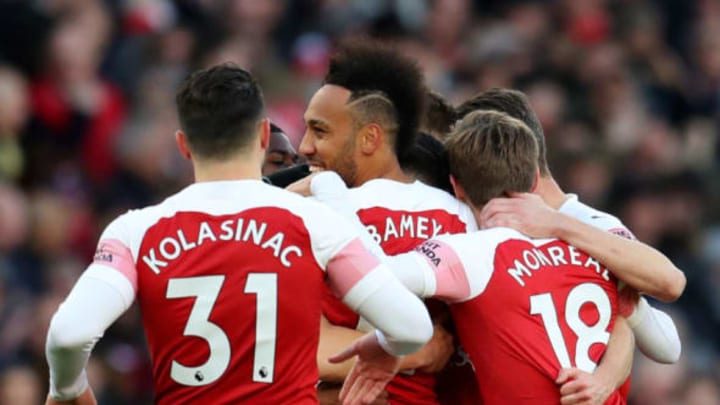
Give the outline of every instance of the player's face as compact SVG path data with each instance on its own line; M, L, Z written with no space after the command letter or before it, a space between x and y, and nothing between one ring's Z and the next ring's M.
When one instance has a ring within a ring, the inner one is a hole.
M348 186L355 186L357 174L356 149L356 132L347 102L351 93L345 88L333 85L325 85L317 91L310 101L304 116L306 129L298 151L307 158L312 171L329 170L336 171Z
M262 174L265 176L280 170L291 167L298 162L298 155L288 139L283 133L271 132L269 145L265 157L262 169Z

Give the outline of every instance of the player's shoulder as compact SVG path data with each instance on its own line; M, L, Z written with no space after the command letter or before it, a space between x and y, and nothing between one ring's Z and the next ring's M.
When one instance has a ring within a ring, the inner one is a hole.
M485 254L489 251L494 251L499 244L506 241L515 239L527 241L531 241L531 239L514 229L501 227L486 229L464 233L440 235L434 239L453 248L453 250L471 253L478 253Z
M419 180L414 181L411 186L411 187L419 198L429 204L436 205L455 212L459 211L464 204L453 195L441 189L426 184Z
M616 227L624 227L620 219L611 214L594 208L580 201L579 200L577 195L573 194L568 194L566 201L560 206L559 211L565 214L575 218L581 221L598 227L610 229Z
M165 218L170 218L181 212L195 212L210 215L220 215L235 214L250 209L260 209L283 210L301 217L307 216L322 210L322 205L292 192L257 181L240 180L200 183L194 183L154 205L128 211L114 220L111 225L141 229L152 225Z
M416 249L417 254L423 255L436 266L442 266L452 271L460 271L464 273L469 290L465 297L458 300L457 296L453 301L460 302L475 297L483 292L487 286L495 269L495 260L499 245L507 240L518 239L528 240L521 233L509 228L491 228L493 229L482 230L460 234L445 234L424 243Z
M452 195L440 189L428 185L418 180L411 183L407 183L381 178L368 181L362 185L349 190L349 197L360 206L379 205L395 209L412 210L444 209L453 213L458 212L462 203Z

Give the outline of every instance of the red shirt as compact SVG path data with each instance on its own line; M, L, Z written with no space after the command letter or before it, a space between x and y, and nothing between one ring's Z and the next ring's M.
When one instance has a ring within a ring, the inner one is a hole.
M559 403L559 388L555 381L561 367L577 367L591 373L605 349L617 312L617 292L615 282L605 268L584 253L559 240L531 240L510 229L494 229L470 234L446 236L423 244L416 252L426 258L427 266L436 274L437 282L435 296L448 301L460 340L475 368L477 380L484 404L522 404ZM616 392L607 403L625 403Z
M362 186L351 190L349 199L356 206L358 217L386 254L393 255L410 251L427 239L443 234L463 233L470 229L475 229L475 221L469 208L444 191L426 185L418 181L411 183L401 183L385 179L377 179L367 182ZM413 405L438 405L439 401L435 391L436 385L436 375L415 371L398 374L385 389L389 395L389 402L394 405L404 404ZM364 329L371 326L363 324L358 315L353 312L326 289L323 312L326 317L332 324L351 328Z
M116 270L126 277L134 289L140 307L152 362L156 404L198 403L203 404L317 404L316 384L318 377L316 357L323 293L327 279L338 296L343 296L379 263L367 252L342 218L301 197L254 180L195 183L156 206L128 212L111 223L101 237L94 262Z

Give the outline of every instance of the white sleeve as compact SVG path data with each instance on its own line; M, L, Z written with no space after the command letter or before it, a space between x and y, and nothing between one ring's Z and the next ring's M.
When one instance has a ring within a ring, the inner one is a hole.
M364 248L360 240L356 238L339 250L328 262L326 270L330 289L349 307L364 318L382 332L380 340L382 346L389 354L402 355L414 352L428 342L434 330L424 304L397 280L386 266Z
M636 344L640 351L649 358L660 363L671 364L678 361L681 353L681 343L677 329L671 317L667 314L650 306L646 299L641 297L635 310L627 320L634 333L636 340Z
M357 215L357 209L348 196L348 190L345 184L337 173L330 171L325 171L316 175L312 178L310 187L313 199L329 207L334 211L349 221L358 235L364 247L370 251L375 256L382 261L386 255L377 241L373 239Z
M418 254L414 252L405 253L393 256L387 256L384 261L390 268L395 276L406 288L416 295L424 298L435 296L437 286L436 279L436 275L431 265Z
M66 299L60 306L51 321L46 342L46 353L50 374L50 396L54 399L60 401L70 400L78 397L88 386L85 367L91 351L97 341L101 338L105 331L132 303L134 295L134 288L127 279L115 270L98 264L91 264L79 279Z
M405 288L392 274L386 266L381 264L355 284L343 298L343 302L374 326L381 332L378 336L380 344L386 352L395 355L404 355L417 351L429 341L433 333L433 327L428 312L422 301Z

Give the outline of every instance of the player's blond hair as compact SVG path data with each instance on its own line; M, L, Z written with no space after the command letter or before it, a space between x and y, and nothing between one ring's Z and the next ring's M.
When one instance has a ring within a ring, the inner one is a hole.
M527 192L532 190L538 165L538 145L533 133L524 123L500 111L473 111L460 120L446 141L449 156L450 172L465 191L471 203L477 207L481 207L493 198L505 195L509 192Z

